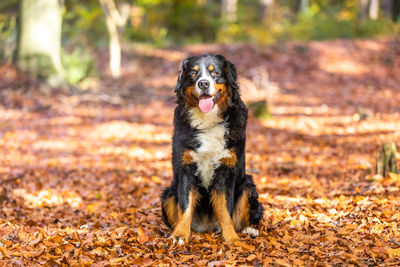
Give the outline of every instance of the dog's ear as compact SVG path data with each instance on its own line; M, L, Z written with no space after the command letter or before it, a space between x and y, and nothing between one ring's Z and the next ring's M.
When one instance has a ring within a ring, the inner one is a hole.
M239 86L237 82L237 71L235 65L229 61L224 58L225 63L225 67L224 68L228 83L232 89L237 90L239 90Z
M178 94L181 90L182 89L185 75L185 73L189 59L187 57L181 64L179 71L179 74L177 83L175 89L175 93Z

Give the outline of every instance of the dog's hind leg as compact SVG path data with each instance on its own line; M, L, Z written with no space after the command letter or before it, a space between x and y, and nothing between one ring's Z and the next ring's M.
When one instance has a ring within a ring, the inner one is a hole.
M262 218L264 209L262 205L258 200L258 195L256 191L256 188L250 175L246 175L246 184L245 184L241 194L236 202L233 214L233 219L236 231L242 231L242 233L249 234L253 237L258 236L259 230L249 226L253 225L257 225Z
M250 205L249 200L250 192L248 189L244 189L239 197L234 208L233 215L233 221L235 228L235 230L239 232L243 230L246 227L250 225Z

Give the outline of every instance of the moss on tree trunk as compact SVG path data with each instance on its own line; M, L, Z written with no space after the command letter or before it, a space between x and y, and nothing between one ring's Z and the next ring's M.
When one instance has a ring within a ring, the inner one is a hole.
M384 143L381 148L377 156L376 167L376 174L381 175L386 178L389 172L398 173L396 157L397 152L395 143L391 142L387 143Z
M256 118L263 119L268 119L272 117L271 114L268 109L267 101L265 100L259 100L261 101L257 101L248 103L248 106L249 108L253 113Z

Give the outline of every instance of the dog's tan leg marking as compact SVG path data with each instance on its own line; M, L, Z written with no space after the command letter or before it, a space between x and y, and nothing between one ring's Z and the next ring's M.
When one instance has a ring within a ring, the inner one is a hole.
M240 231L242 230L250 224L250 216L249 212L250 206L248 199L250 194L249 190L244 190L237 203L234 210L233 215L233 220L235 228L236 231Z
M191 151L192 150L185 149L183 154L182 157L182 163L187 165L188 164L194 163L193 162L193 158L191 154L190 155Z
M211 194L211 200L215 215L220 225L222 233L222 235L224 239L227 243L233 243L238 240L239 240L239 238L234 228L233 221L228 211L226 203L226 197L225 193L217 193L214 189Z
M197 202L198 198L199 200L199 195L198 191L190 191L189 194L189 199L187 208L182 212L180 208L178 210L178 220L172 234L172 238L175 240L178 240L178 244L183 244L183 242L188 241L190 236L191 230L191 226L193 215Z
M170 225L173 227L176 222L178 218L178 209L177 204L174 197L170 197L164 202L163 207L167 217L167 219Z
M224 164L226 166L231 167L235 167L237 163L237 159L236 152L234 148L231 148L229 151L229 156L220 159L220 163Z

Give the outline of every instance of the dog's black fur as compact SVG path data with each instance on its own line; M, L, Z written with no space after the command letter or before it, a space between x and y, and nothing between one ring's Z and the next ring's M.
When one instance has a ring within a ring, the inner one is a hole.
M192 230L199 231L215 231L222 230L222 234L226 241L233 241L238 238L234 234L224 233L224 229L228 227L221 224L232 222L236 231L240 231L251 225L257 225L262 217L263 211L252 177L245 173L245 152L247 109L240 97L235 66L221 55L201 55L187 58L183 61L175 90L177 98L177 105L174 115L173 154L172 153L173 179L171 186L164 190L162 197L162 211L164 222L174 230L173 236L187 241L190 230L184 228L189 226L182 226L183 216L188 209L189 205L195 209L188 220ZM200 99L212 97L214 105L212 111L206 114L200 110L199 104ZM199 89L199 79L206 79L214 87L213 94L208 93L212 89ZM215 216L216 209L223 210L225 206L230 217L227 221L222 217ZM226 204L213 202L213 197L221 195L226 199ZM209 150L205 142L211 142L213 147L219 148L221 152ZM195 204L190 203L190 193L196 192ZM209 166L212 170L212 177L204 178L207 171ZM200 163L204 159L208 160L206 164ZM222 135L218 135L219 131L224 131ZM204 168L204 173L199 169ZM209 160L213 157L217 160ZM238 204L242 197L242 203ZM242 206L239 211L238 205Z

